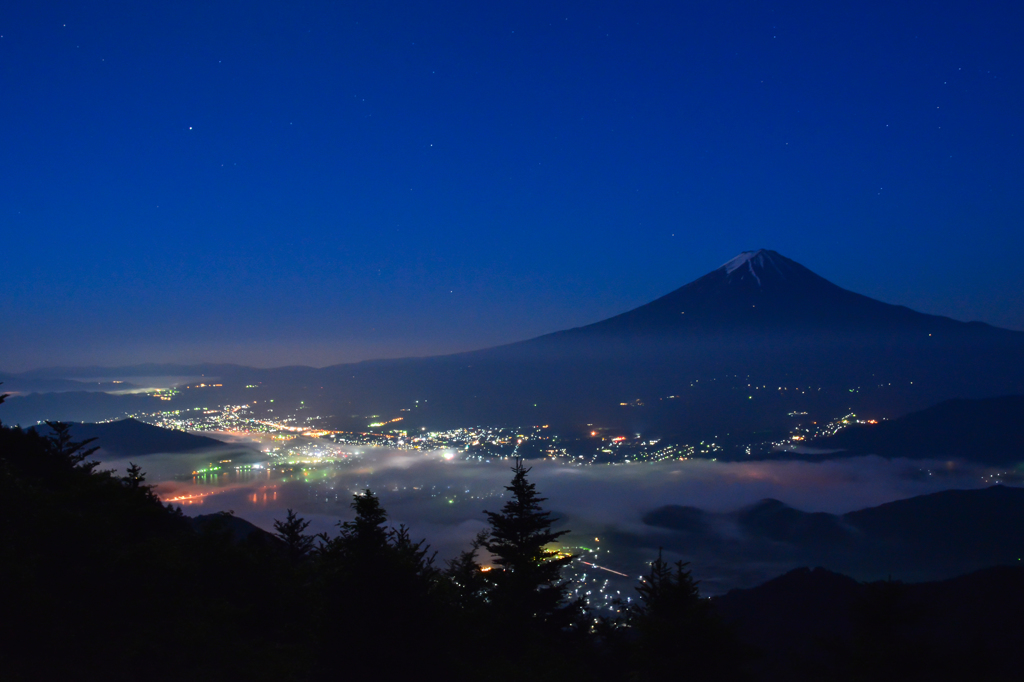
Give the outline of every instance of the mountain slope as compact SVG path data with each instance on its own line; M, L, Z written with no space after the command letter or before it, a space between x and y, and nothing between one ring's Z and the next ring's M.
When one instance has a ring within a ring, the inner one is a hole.
M742 253L708 274L654 301L619 315L574 331L626 334L755 332L784 329L788 331L856 331L865 325L874 330L897 330L927 328L933 331L956 329L963 325L945 317L922 314L905 307L887 304L838 287L796 262L770 250L763 249ZM972 326L996 329L980 323Z
M872 425L857 425L814 443L815 447L844 449L848 454L875 454L886 457L906 457L955 458L995 465L1012 465L1024 460L1024 436L1019 425L1024 422L1024 396L1017 395L974 400L954 399L896 419Z
M134 419L124 419L119 421L104 423L81 423L72 425L70 431L74 440L79 441L91 438L97 439L91 444L108 454L122 457L139 456L161 453L184 453L215 449L238 449L233 446L212 438L150 425ZM44 435L49 434L49 428L45 426L36 427Z
M786 432L788 412L811 412L811 419L829 419L852 409L890 417L952 397L980 397L1024 391L1024 334L917 312L846 291L773 251L747 252L697 280L649 304L601 322L500 347L442 357L361 363L327 368L323 377L333 401L380 410L412 408L417 399L426 424L521 423L594 424L629 432L677 432L688 437L721 437L745 424L749 431Z
M944 581L907 584L896 582L859 583L849 577L822 569L797 569L754 588L732 591L711 601L715 609L735 630L741 640L762 652L753 663L753 678L763 680L849 679L853 671L855 679L1006 680L1019 678L1018 644L1024 630L1019 614L1024 604L1024 570L1021 566L988 568Z

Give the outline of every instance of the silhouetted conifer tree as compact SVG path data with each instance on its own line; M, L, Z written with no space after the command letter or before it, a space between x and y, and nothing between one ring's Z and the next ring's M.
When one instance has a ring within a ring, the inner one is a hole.
M125 474L122 478L122 480L130 489L140 489L145 481L145 472L143 472L140 466L132 462L130 462Z
M701 606L697 580L693 579L691 571L686 568L688 564L680 561L676 563L674 568L663 560L661 548L659 555L651 564L651 572L643 577L636 589L639 594L639 599L632 603L628 611L628 619L631 624L640 625L659 620L670 620Z
M486 575L478 561L479 550L488 539L488 531L481 531L472 542L470 549L462 552L454 559L447 562L447 567L443 574L449 588L448 592L451 605L460 610L474 611L485 603L487 592L491 584L487 579Z
M361 494L355 494L351 506L357 514L354 520L340 523L341 531L339 539L342 545L352 552L367 554L381 553L388 544L388 533L384 525L387 520L387 515L380 503L379 499L371 490L367 489Z
M413 673L418 667L417 659L437 654L439 628L433 590L438 573L423 541L412 541L408 530L403 526L388 529L386 513L374 492L367 490L354 496L351 506L356 513L354 520L339 523L341 531L337 537L329 538L322 533L315 555L323 597L323 611L318 629L328 641L342 641L356 653L345 660L350 670L396 677ZM391 645L394 640L403 642L403 655L395 658Z
M570 554L551 549L550 545L570 531L551 531L555 520L540 505L547 499L539 497L534 484L526 479L530 469L525 467L521 459L517 459L513 469L514 475L511 485L505 487L512 495L500 512L486 512L491 528L483 547L494 555L496 567L487 577L494 583L488 595L499 617L510 620L513 627L534 630L539 625L560 629L572 625L582 608L581 603L568 603L568 582L561 580L561 570L576 557Z
M98 447L86 448L86 446L97 439L93 438L78 442L71 441L70 425L59 421L45 421L54 433L46 437L50 452L61 459L65 459L73 466L89 471L98 466L100 462L85 462L84 460L97 451Z
M277 537L284 541L287 547L289 558L295 561L305 558L311 550L316 537L302 533L311 523L298 516L289 507L285 521L275 520L274 525Z
M699 595L698 584L684 562L678 561L673 566L664 561L660 548L658 558L651 563L651 569L636 588L639 598L626 611L626 624L638 634L634 646L634 673L630 676L639 680L658 680L676 676L685 671L688 679L701 680L739 680L739 667L745 658L730 632L711 611L710 602Z

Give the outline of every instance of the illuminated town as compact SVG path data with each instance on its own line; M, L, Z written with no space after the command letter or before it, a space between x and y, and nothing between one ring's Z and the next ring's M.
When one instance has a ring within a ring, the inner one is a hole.
M302 400L296 410L276 412L274 399L242 404L232 404L148 412L127 415L156 426L189 432L210 433L251 441L273 459L283 458L290 463L333 461L355 454L359 448L375 447L401 450L442 451L450 458L481 461L502 460L511 458L548 459L572 466L610 465L721 458L741 459L800 447L815 439L834 435L850 425L877 422L860 419L853 412L825 421L806 421L807 412L789 412L795 423L785 437L727 446L715 439L689 443L676 439L619 432L591 423L583 435L562 436L547 425L511 427L479 426L437 430L403 428L404 415L365 415L366 430L340 430L331 428L332 416L302 414L309 409ZM154 393L161 401L171 400L180 389L163 389ZM638 400L623 406L643 406ZM778 387L776 391L786 392L788 387ZM767 387L750 387L752 392ZM220 386L214 383L196 388Z

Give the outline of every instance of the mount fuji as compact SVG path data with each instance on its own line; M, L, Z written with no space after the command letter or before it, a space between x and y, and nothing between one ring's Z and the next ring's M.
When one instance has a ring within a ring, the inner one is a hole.
M839 332L847 334L868 331L881 333L915 329L927 329L931 332L961 330L964 324L948 318L923 314L902 306L887 304L841 288L775 251L763 249L744 252L702 277L652 302L611 318L583 328L591 332L626 334L716 335L740 331L757 334L782 331ZM997 331L979 323L971 323L969 327L984 327Z
M795 412L826 420L851 412L879 418L901 415L950 398L978 398L1024 392L1024 334L976 322L966 323L881 302L839 287L773 250L746 251L700 278L652 302L603 321L499 347L440 357L355 363L314 371L328 406L372 406L376 412L419 406L416 411L429 425L520 424L598 425L625 433L674 434L685 438L748 437L751 432L786 432ZM274 382L274 369L262 380Z

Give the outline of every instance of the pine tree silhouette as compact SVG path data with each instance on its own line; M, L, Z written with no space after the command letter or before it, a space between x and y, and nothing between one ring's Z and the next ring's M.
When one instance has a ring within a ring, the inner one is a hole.
M367 489L361 494L354 495L351 506L356 513L355 520L339 524L341 528L340 540L353 551L365 553L373 553L382 551L388 545L388 533L384 525L387 520L387 515L378 498L371 490Z
M500 512L485 512L492 530L482 546L494 555L496 567L489 576L493 584L489 597L499 616L510 620L513 627L534 629L539 624L558 630L571 625L582 608L581 602L568 603L568 582L561 580L561 570L574 559L574 555L552 549L548 546L570 531L551 531L555 520L540 505L547 499L539 497L534 484L526 479L530 469L525 467L521 459L517 459L513 468L514 476L510 485L505 488L513 495Z
M285 521L275 520L274 525L277 537L284 541L287 546L289 558L295 561L305 558L311 550L316 537L303 534L304 530L309 526L310 522L298 517L293 510L289 507Z
M739 667L747 657L736 644L732 634L711 610L709 601L700 597L698 584L684 562L679 561L672 565L664 561L660 548L658 556L651 564L651 569L636 588L640 598L627 609L626 622L638 635L634 648L632 679L641 680L660 680L685 670L691 680L728 680L741 679Z
M129 466L124 477L122 477L122 481L131 489L140 489L145 481L145 472L142 471L141 466L129 461Z
M99 465L99 461L85 462L84 460L98 450L98 446L87 448L85 447L97 439L91 438L79 442L71 441L70 425L66 423L57 421L45 421L53 433L46 438L48 448L52 455L61 460L65 460L73 466L90 472Z
M477 611L486 603L487 593L491 585L486 573L478 562L479 550L487 540L488 535L487 531L480 531L472 542L470 549L462 552L454 559L448 561L446 569L443 574L448 588L448 598L454 609L466 611Z
M354 495L351 507L356 513L354 520L339 523L340 534L332 539L321 533L319 545L314 552L313 566L321 582L320 592L321 610L315 630L330 641L344 641L347 648L360 653L345 664L348 670L368 674L384 667L393 680L413 673L423 658L438 653L437 629L423 628L437 617L434 601L435 586L438 574L424 541L413 541L407 528L403 526L387 528L388 517L377 496L369 489ZM394 657L392 641L403 641L403 656ZM353 614L348 618L338 618L339 613ZM325 676L331 668L322 671Z
M640 598L629 607L628 617L634 624L641 624L680 617L696 608L700 608L700 599L697 581L693 579L691 571L687 568L688 564L680 561L676 563L674 568L663 560L661 548L657 558L651 563L651 572L644 577L636 588Z

